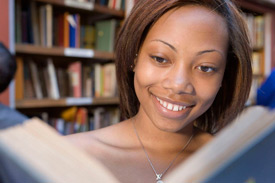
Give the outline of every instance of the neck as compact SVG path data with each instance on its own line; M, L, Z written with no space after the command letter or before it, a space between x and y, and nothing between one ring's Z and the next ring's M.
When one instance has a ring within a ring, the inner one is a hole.
M164 131L156 127L147 116L146 114L143 114L139 112L136 116L132 118L132 122L133 122L136 129L141 140L148 151L156 151L164 153L178 152L188 140L189 140L193 133L193 123L189 124L179 131L176 132Z

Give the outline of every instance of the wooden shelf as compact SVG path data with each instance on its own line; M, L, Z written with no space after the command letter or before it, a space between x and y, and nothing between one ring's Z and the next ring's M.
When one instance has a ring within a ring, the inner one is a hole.
M65 98L56 100L54 99L27 99L16 101L16 107L17 109L34 108L38 108L55 107L59 107L78 106L85 106L104 105L117 105L119 104L119 100L118 97L109 98L105 98L103 97L101 98Z
M66 4L66 0L34 0L38 2L39 2L52 4L57 6L64 7L67 9L69 8L72 9L80 11L84 13L93 13L105 15L108 15L108 17L111 17L123 19L125 14L123 10L117 10L111 9L106 6L104 6L96 4L84 2L85 3L80 3L78 2L73 4L67 3Z
M99 51L91 49L85 49L69 48L53 47L49 48L40 46L36 46L28 44L16 44L15 49L16 53L19 54L39 55L53 56L68 57L86 58L97 59L111 60L114 59L114 54L109 52Z

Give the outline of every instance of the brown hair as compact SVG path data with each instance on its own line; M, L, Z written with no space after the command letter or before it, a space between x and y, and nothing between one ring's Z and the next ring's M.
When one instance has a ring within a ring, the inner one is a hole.
M116 56L117 77L122 115L127 118L132 117L138 113L140 103L135 93L134 84L134 74L131 67L134 63L136 55L139 51L148 32L154 23L164 14L169 10L189 4L193 4L208 7L222 16L227 23L229 38L229 46L228 50L227 63L221 88L216 97L211 107L202 115L196 121L196 126L210 133L216 132L235 118L243 109L249 94L252 76L251 61L251 49L247 33L247 29L240 12L236 6L229 0L139 0L133 9L130 15L126 20L119 33L116 44Z

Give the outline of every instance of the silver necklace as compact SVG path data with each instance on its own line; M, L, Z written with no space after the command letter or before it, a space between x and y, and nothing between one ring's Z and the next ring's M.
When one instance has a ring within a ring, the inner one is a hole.
M172 165L178 157L186 148L190 143L194 135L194 132L191 136L187 142L184 146L175 157L169 164L168 166L162 173L158 174L154 167L152 162L151 161L147 152L139 136L135 126L134 121L132 121L132 122L134 129L135 132L138 139L145 154L148 161L156 176L156 183L163 183L162 178L162 177Z

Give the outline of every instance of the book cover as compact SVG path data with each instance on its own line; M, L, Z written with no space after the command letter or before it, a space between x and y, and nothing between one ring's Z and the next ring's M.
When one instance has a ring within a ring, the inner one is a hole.
M104 51L113 52L114 50L115 33L116 31L117 21L114 19L110 19L112 20L107 20L99 21L95 23L96 31L96 49L100 51Z

